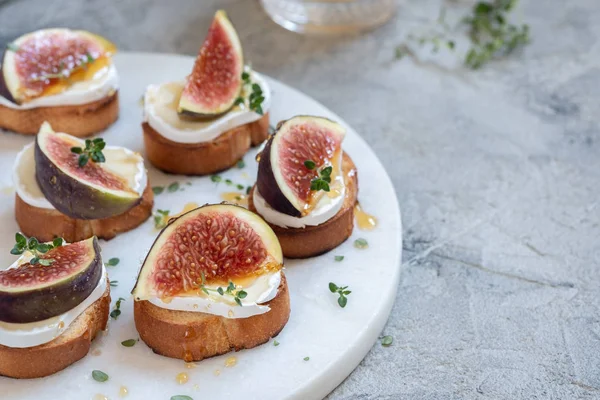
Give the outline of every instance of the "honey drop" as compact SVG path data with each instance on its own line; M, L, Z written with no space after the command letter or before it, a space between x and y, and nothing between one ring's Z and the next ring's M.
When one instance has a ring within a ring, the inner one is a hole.
M178 383L181 385L187 383L189 379L188 374L183 372L178 374L177 373L176 379L177 383Z
M229 357L228 357L225 362L225 367L229 368L235 366L237 363L237 358L233 356Z
M119 397L126 397L128 394L129 393L127 388L125 386L121 386L119 390Z

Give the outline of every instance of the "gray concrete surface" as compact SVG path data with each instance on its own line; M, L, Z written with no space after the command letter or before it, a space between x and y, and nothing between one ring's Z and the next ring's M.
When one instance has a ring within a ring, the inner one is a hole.
M600 3L596 0L524 0L519 13L532 27L533 43L521 54L476 72L453 67L426 64L409 59L394 61L394 48L413 27L435 18L438 0L412 0L402 3L397 16L384 28L361 36L331 39L303 37L285 31L269 21L255 0L214 1L109 1L26 0L0 2L0 43L37 28L61 25L84 28L104 34L118 43L121 49L194 54L216 7L226 8L239 30L248 57L257 69L308 93L345 118L373 146L394 182L404 217L404 271L395 306L383 334L395 337L391 348L376 345L352 375L330 395L330 399L555 399L600 398L600 120Z

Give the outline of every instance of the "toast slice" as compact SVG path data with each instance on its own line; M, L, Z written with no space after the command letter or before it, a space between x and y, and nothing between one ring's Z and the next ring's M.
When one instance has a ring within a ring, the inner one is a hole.
M69 366L84 357L89 351L91 343L99 331L106 329L109 314L110 302L110 288L108 284L104 295L77 317L65 332L50 342L38 346L26 348L13 348L0 345L0 376L4 376L23 379L28 378L39 378L53 374Z
M289 293L286 279L283 274L276 298L264 304L271 306L269 312L247 318L232 319L205 313L168 310L154 305L147 301L134 301L134 314L135 324L141 338L155 353L174 358L182 359L187 362L196 361L234 351L252 348L267 342L271 338L277 336L289 319L290 311Z
M137 205L123 214L103 219L85 220L72 218L59 212L55 209L40 208L31 205L22 200L17 193L15 197L15 216L20 229L26 236L34 237L43 242L50 241L57 237L61 237L71 243L86 239L94 235L107 240L113 238L119 233L128 231L137 227L151 216L154 198L149 181L142 195L142 201Z
M206 175L215 173L231 167L244 156L251 146L255 146L266 140L269 134L269 116L267 112L262 118L254 122L237 127L225 132L210 142L195 143L177 143L164 137L147 123L142 124L147 159L156 167L168 173L187 175Z
M358 187L358 179L355 165L350 157L344 151L342 161L342 170L346 187L344 202L339 212L329 220L317 226L307 226L303 228L284 228L267 222L273 230L278 238L282 248L283 255L288 258L306 258L320 255L333 249L345 241L352 234L354 222L354 208L357 203ZM248 197L248 210L258 213L253 202L254 185Z
M0 105L0 127L20 134L31 135L37 134L43 122L47 120L57 132L69 132L72 136L83 137L89 136L104 130L117 120L119 112L119 103L118 92L101 99L87 104L50 107L40 107L29 109L15 109Z

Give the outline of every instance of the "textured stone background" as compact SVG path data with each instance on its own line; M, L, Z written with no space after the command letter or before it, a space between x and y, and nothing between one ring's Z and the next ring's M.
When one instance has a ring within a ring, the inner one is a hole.
M394 336L394 345L386 349L377 344L352 375L330 395L330 399L555 399L600 398L600 123L600 3L596 0L524 0L519 13L532 27L533 43L521 54L474 73L456 66L451 55L441 55L438 65L394 59L394 48L413 27L436 19L439 0L413 0L402 3L394 20L382 29L361 36L331 39L303 37L285 31L269 21L255 0L207 1L203 0L147 1L0 0L0 44L33 29L60 25L84 28L104 34L118 43L121 49L195 54L215 9L223 6L237 25L248 57L257 69L308 93L345 118L374 148L394 181L404 218L404 268L397 300L384 334Z

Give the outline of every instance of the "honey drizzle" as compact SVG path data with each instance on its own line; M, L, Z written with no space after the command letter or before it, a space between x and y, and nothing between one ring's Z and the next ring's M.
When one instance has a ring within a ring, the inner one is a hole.
M187 373L183 372L182 372L178 374L177 373L176 380L178 384L182 385L188 382L189 378Z
M354 215L359 229L364 230L373 230L377 226L378 222L377 218L372 215L365 212L361 207L360 203L356 203L354 210Z

